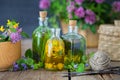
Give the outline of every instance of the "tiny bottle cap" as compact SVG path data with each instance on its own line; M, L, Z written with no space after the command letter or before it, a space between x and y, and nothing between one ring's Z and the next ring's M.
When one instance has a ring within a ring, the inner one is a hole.
M75 28L76 24L77 24L77 20L69 20L69 26L72 26L70 27Z
M47 16L47 11L40 11L39 13L40 17L44 20Z

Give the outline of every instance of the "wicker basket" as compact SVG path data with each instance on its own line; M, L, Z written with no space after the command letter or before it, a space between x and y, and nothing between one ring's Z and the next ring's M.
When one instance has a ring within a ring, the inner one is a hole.
M10 42L1 42L0 45L0 71L2 71L7 70L10 66L11 68L11 66L15 61L21 57L21 41L18 42L14 44Z
M112 25L101 25L98 31L99 35L100 34L99 38L99 42L98 49L103 51L107 52L111 59L112 60L120 60L120 27Z

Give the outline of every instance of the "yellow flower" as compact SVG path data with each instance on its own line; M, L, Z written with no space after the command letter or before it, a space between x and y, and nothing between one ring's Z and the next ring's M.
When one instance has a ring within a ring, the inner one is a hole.
M0 30L2 32L5 30L3 25L2 27L1 25Z
M45 68L48 69L52 69L53 67L54 66L50 63L45 63Z
M11 23L11 21L9 20L7 20L7 25L10 25Z
M15 23L17 24L13 25L13 28L16 28L14 29L18 28L19 23Z
M53 46L58 46L59 45L59 41L55 39L52 41Z
M57 66L58 69L61 70L63 69L64 65L63 63L58 63Z
M7 22L8 23L12 22L8 19Z
M58 67L55 65L53 65L54 69L56 69Z
M59 50L63 50L63 46L61 44L59 47Z

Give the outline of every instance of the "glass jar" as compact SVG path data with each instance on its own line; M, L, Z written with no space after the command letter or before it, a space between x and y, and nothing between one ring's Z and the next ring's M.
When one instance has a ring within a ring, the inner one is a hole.
M64 62L65 68L69 68L69 65L73 64L72 63L76 64L76 65L81 63L82 61L82 56L85 55L86 51L86 41L84 37L82 35L78 34L77 26L76 25L77 21L76 20L72 20L70 21L69 22L69 27L68 31L69 29L68 33L62 36L63 39L65 44L65 55Z
M52 34L51 38L47 41L45 48L45 69L50 70L62 70L64 67L64 43L62 39L60 37L60 29L58 28L56 29L52 28L51 30Z
M33 31L32 38L32 49L34 54L33 55L34 59L38 62L40 61L44 62L44 55L45 45L47 41L50 37L51 34L49 28L48 27L48 23L47 22L48 18L45 16L47 16L47 12L45 11L41 11L40 14L39 23L39 27L38 27Z

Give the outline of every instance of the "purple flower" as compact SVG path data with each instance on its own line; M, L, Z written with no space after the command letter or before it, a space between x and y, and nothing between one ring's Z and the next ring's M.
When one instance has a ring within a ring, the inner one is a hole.
M89 64L87 63L86 62L85 67L89 67Z
M21 36L20 33L16 32L15 33L11 33L10 36L10 40L13 42L11 43L15 43L21 40Z
M22 28L18 28L16 29L18 33L21 33L22 32Z
M22 63L21 65L25 71L26 70L28 69L28 68L26 64L24 63Z
M40 0L39 4L39 8L44 9L48 9L50 6L50 0Z
M96 16L94 12L90 10L86 10L85 22L88 24L92 25L93 24L96 22Z
M91 25L95 23L96 21L96 16L94 15L89 15L91 16L87 16L86 15L85 20L86 23Z
M113 6L113 10L116 12L120 12L120 1L115 1L112 6Z
M85 15L85 11L83 7L79 7L79 8L75 10L75 15L79 17L79 18L83 18Z
M71 4L68 6L67 7L68 14L69 13L70 13L75 10L75 3L73 1L69 3Z
M13 66L13 71L18 71L19 69L19 65L16 63L14 63Z
M82 4L84 0L75 0L76 3L80 5Z
M95 0L96 2L96 3L100 4L104 2L106 0Z
M86 10L85 12L87 13L85 14L90 16L91 15L95 15L95 13L94 12L90 10Z

